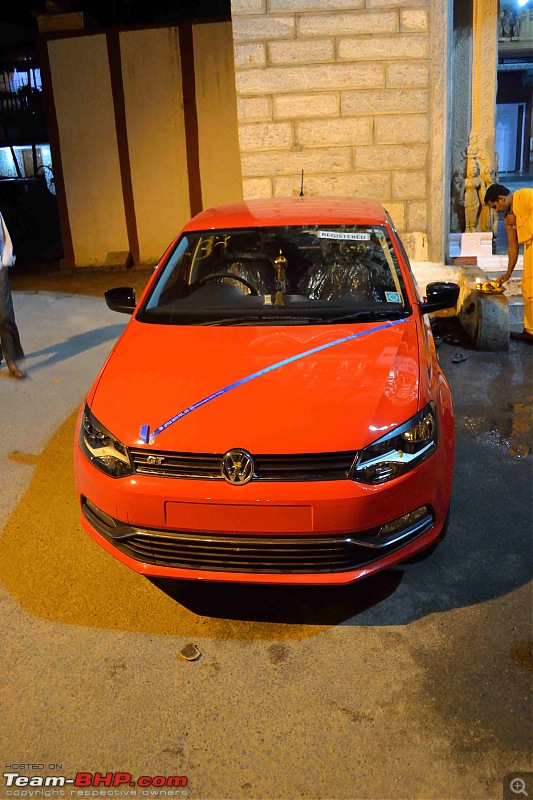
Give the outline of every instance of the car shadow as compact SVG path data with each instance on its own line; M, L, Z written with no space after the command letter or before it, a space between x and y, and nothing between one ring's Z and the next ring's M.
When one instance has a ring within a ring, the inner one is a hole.
M100 345L117 339L124 329L125 324L113 324L80 333L42 349L33 351L25 354L26 360L45 358L30 365L33 372L77 356Z
M153 578L149 579L155 586L173 600L199 616L239 621L332 626L346 623L394 595L402 580L403 572L400 568L393 568L357 583L340 586L292 586L181 581Z

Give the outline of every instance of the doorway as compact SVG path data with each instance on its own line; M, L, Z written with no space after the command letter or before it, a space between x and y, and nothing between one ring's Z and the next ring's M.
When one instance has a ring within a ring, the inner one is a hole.
M496 143L495 148L498 155L498 172L505 185L514 179L521 182L530 180L533 174L533 158L532 145L533 141L532 118L533 66L532 48L533 42L533 0L501 0L498 33L498 51L496 117Z
M526 142L525 137L525 125L526 103L502 103L497 105L496 122L496 151L498 155L498 169L500 174L509 173L524 172Z

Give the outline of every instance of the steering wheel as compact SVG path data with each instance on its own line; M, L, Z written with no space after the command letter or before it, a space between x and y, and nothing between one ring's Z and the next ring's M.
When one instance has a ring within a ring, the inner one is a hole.
M254 296L259 296L259 292L255 286L246 279L240 276L230 272L219 272L208 275L196 282L196 288L200 288L205 285L217 280L225 278L234 280L239 282L249 289L251 294Z

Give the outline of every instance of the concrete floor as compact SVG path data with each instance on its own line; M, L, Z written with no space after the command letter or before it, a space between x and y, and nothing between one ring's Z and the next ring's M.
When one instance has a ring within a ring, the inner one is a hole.
M4 764L44 764L43 769L23 769L20 774L74 775L79 771L127 771L133 775L188 776L187 798L359 800L475 800L501 798L513 775L526 773L526 791L531 796L531 670L532 348L512 342L508 353L473 352L453 326L441 330L440 361L455 394L458 450L449 536L431 557L341 589L249 587L147 581L119 564L81 530L72 478L72 442L76 409L128 317L109 312L100 298L29 289L13 296L30 374L26 381L14 381L0 369L0 635L2 658L0 685L0 758ZM126 786L118 796L184 796L181 789L154 794ZM202 657L186 663L177 656L186 644L196 644ZM459 349L467 355L465 363L451 363ZM14 797L0 782L0 798ZM78 796L66 787L64 797Z

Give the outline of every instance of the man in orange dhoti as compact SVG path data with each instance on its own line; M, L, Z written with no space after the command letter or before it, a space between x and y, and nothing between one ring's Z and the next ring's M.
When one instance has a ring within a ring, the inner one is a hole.
M518 258L519 245L524 244L524 260L522 284L522 293L524 304L524 330L520 333L511 333L511 338L533 345L533 188L527 188L519 189L512 193L508 188L500 184L493 184L486 191L484 201L486 205L499 212L505 212L504 222L508 237L508 265L507 272L499 278L500 285L510 279Z

